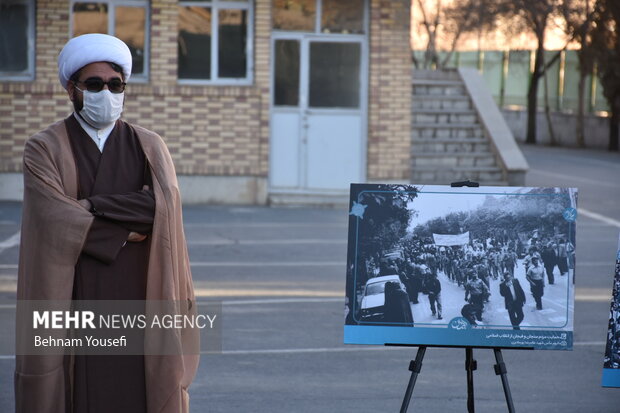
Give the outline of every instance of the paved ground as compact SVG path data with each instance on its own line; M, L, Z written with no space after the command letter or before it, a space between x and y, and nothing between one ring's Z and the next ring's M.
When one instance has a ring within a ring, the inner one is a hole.
M416 349L351 346L342 346L343 302L346 251L347 213L345 209L324 209L196 206L185 208L186 230L196 286L202 300L217 298L223 300L224 332L222 353L204 355L195 381L191 389L192 412L375 412L398 411L409 377L408 364ZM580 212L577 231L577 294L575 310L575 348L573 352L551 351L504 351L516 411L539 412L619 412L620 390L600 388L604 343L611 290L613 263L620 225L620 156L601 152L524 146L524 151L531 168L526 184L536 186L578 186ZM424 365L413 395L410 411L439 412L466 411L466 379L464 367L464 350L431 348L427 351ZM0 291L0 296L11 299L14 295L17 254L13 236L19 229L20 204L0 203ZM500 379L493 372L494 359L491 350L475 350L479 368L475 373L476 410L480 412L506 411ZM0 358L0 412L13 411L12 376L14 360L10 357Z

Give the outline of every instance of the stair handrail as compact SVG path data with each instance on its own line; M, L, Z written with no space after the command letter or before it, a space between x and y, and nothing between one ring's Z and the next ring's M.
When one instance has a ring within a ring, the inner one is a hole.
M529 168L529 166L505 120L494 100L486 84L476 69L462 67L457 69L467 91L472 101L475 110L488 138L490 139L493 150L499 158L502 168L504 171L509 185L517 186L521 186L525 185L525 176Z

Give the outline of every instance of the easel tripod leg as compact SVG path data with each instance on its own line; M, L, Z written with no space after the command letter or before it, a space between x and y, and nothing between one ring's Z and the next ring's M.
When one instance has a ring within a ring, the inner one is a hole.
M515 411L507 377L507 371L506 366L503 360L501 349L496 348L494 351L497 364L494 366L496 374L501 376L502 383L505 396L508 408L508 413L514 413Z
M421 370L422 365L422 361L424 357L426 349L425 345L418 348L415 360L410 362L409 369L411 371L411 375L406 391L403 401L401 406L400 413L406 413L408 408L417 377Z
M466 347L466 361L467 381L467 389L468 393L467 402L468 413L475 413L474 392L473 371L477 369L477 361L473 359L473 349L470 347Z

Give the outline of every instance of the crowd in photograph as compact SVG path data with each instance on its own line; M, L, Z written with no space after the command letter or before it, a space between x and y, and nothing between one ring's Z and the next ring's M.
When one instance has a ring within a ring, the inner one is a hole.
M607 343L604 361L604 367L607 368L620 369L620 258L616 265L616 275L614 283L612 302L610 311L610 315L608 332Z
M535 310L542 310L545 285L556 283L554 271L557 266L560 276L569 276L569 269L574 268L574 245L566 239L554 234L541 234L539 230L527 234L475 237L471 236L468 243L461 245L437 245L432 238L413 236L402 241L398 247L366 260L367 273L372 277L376 277L397 274L400 280L385 288L385 322L414 323L413 316L395 310L404 308L403 300L407 299L410 304L420 304L420 294L427 295L432 315L437 319L442 320L442 282L448 281L462 288L464 303L460 314L474 326L482 321L486 305L493 294L498 294L497 301L502 298L513 328L518 329L524 317L523 308L526 301L526 287L536 303ZM499 289L491 289L491 279L499 282ZM441 272L444 276L438 277Z

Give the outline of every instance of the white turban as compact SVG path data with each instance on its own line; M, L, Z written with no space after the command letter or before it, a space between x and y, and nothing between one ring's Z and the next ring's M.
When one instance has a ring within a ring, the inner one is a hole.
M70 77L81 68L91 63L98 62L111 62L117 64L122 68L124 76L124 81L128 80L130 76L132 67L132 58L131 53L127 45L121 40L113 36L104 34L93 33L83 35L73 38L66 43L59 55L58 60L58 73L60 81L63 87L67 90L67 83Z

